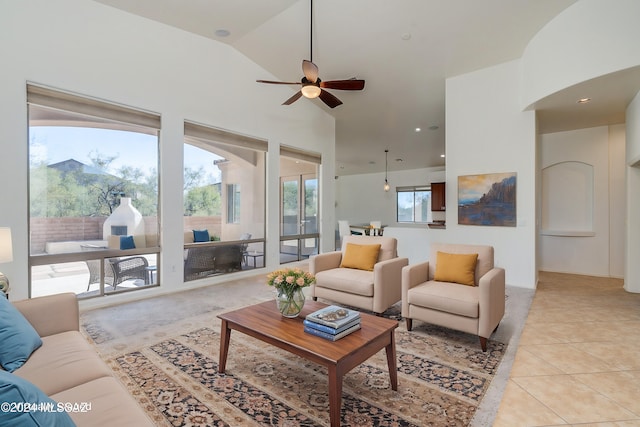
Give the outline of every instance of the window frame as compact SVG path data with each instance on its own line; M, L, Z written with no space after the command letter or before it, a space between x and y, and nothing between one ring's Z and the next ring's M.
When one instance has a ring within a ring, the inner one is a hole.
M431 205L432 200L431 193L431 185L417 185L415 186L404 186L396 187L396 221L400 224L427 224L433 221ZM401 194L407 194L408 192L413 194L412 200L413 198L411 209L411 220L400 220L400 207L399 198ZM428 193L428 200L426 208L426 217L422 220L416 220L416 207L422 205L422 203L416 203L416 193Z

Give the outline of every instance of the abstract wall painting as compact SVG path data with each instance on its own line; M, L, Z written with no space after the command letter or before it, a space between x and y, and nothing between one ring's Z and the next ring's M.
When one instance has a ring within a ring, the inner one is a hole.
M515 227L517 223L516 218L516 172L498 173L462 176L458 176L458 224L465 225L473 225L496 226Z

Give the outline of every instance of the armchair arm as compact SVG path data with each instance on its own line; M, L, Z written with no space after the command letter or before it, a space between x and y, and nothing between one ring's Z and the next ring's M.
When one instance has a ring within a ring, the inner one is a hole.
M398 257L376 263L373 271L374 275L373 282L374 292L373 307L373 311L377 313L381 313L389 307L397 302L401 300L401 278L402 268L408 265L408 258L402 258Z
M408 290L421 283L428 281L429 264L428 260L424 262L410 265L408 265L402 269L402 274L401 278L402 286L402 317L408 317Z
M39 297L13 302L14 306L20 311L36 330L41 337L47 336L69 331L79 331L79 309L77 297L74 293L64 293L60 294Z
M322 271L340 267L342 256L342 251L334 251L325 253L312 256L309 261L309 272L314 275Z
M495 267L479 279L479 311L480 315L479 319L478 334L481 337L489 338L492 333L504 316L505 308L505 270L502 268Z

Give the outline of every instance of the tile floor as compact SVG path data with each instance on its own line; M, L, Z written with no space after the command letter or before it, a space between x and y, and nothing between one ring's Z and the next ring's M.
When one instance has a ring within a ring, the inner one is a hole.
M640 426L640 295L624 292L622 280L553 273L541 273L538 286L519 344L513 365L493 427L540 426L576 426L621 427Z

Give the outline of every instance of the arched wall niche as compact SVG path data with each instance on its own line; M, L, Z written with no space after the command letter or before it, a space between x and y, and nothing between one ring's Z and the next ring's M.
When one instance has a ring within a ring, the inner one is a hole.
M541 209L542 235L573 236L591 236L595 234L594 229L594 166L585 162L573 161L564 161L547 166L542 171L542 194Z

